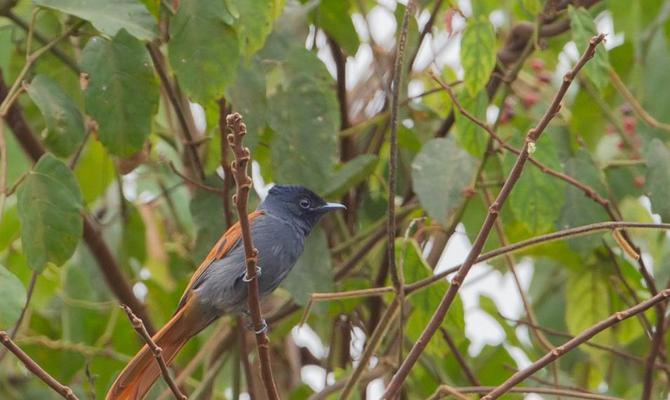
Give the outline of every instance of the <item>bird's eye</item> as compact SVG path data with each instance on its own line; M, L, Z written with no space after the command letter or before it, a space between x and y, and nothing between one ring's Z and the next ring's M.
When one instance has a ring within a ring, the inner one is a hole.
M304 209L308 209L310 206L310 201L307 199L301 199L299 203L300 207Z

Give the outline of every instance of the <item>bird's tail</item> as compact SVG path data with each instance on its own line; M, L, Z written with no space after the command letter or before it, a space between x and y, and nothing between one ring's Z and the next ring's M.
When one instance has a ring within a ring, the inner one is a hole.
M106 400L141 400L150 389L161 373L158 364L148 346L144 345L140 351L136 354L119 375L107 393ZM179 351L189 339L198 333L206 324L194 319L203 314L189 310L195 302L191 301L181 307L178 311L153 337L154 342L162 349L162 356L168 366Z

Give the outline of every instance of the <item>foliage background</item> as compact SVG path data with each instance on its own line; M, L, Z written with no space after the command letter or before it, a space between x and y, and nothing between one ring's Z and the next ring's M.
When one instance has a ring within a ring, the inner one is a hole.
M0 329L11 331L31 297L15 341L45 369L83 398L100 397L140 343L118 305L136 296L146 305L145 320L157 327L169 318L193 269L234 218L229 206L230 182L220 179L230 159L220 125L228 111L240 111L247 123L259 194L265 189L261 182L299 183L350 206L346 214L330 216L310 238L306 252L285 284L267 303L277 380L285 398L302 399L347 378L360 357L361 345L377 325L392 295L318 303L308 319L309 330L297 331L301 310L313 292L338 292L391 285L384 239L388 176L389 91L397 30L406 5L389 1L351 0L216 0L160 1L37 0L0 3L0 99L18 82L18 98L2 129L4 150L0 234ZM598 196L591 196L532 165L527 168L501 212L502 229L489 238L485 250L564 228L613 219L646 222L670 222L670 150L667 144L670 96L665 88L670 72L670 3L666 1L421 0L411 21L400 99L397 259L409 284L432 274L450 238L471 241L516 156L489 144L487 133L456 111L448 94L427 75L429 69L455 88L459 101L474 115L491 123L505 141L519 148L524 136L546 109L562 77L598 29L609 29L607 50L601 47L567 94L562 110L537 145L533 158L585 184ZM642 254L643 265L628 256L609 232L529 248L513 257L491 260L487 274L507 274L521 261L533 268L529 286L518 285L527 303L520 322L507 319L505 304L480 295L477 307L465 309L460 297L405 384L405 398L426 398L440 386L496 385L548 350L613 313L645 299L670 282L669 245L665 231L629 231L630 239ZM647 375L654 382L651 398L667 397L670 341L663 306L617 325L539 373L529 385L576 388L621 398L641 397ZM228 398L246 390L234 320L225 319L191 341L175 364L195 367L183 387L209 398ZM378 350L365 382L379 388L426 324L448 284L443 280L409 297L400 324L393 325ZM0 356L0 399L44 399L57 397L9 355ZM465 328L466 313L481 313L502 332L500 342L473 349ZM60 37L52 49L27 64L26 51ZM663 339L655 351L645 330ZM305 336L322 345L304 346ZM543 329L530 329L524 321L533 321ZM354 396L367 397L364 385ZM607 208L592 198L607 199ZM214 379L202 384L209 370Z

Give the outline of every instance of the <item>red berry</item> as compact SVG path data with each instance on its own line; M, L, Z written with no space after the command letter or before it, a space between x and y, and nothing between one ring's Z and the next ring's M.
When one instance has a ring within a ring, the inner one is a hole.
M644 187L645 185L645 179L643 176L639 176L639 175L634 177L633 183L635 187L640 189Z
M617 144L618 149L622 150L626 147L624 142L620 140Z
M624 130L627 134L631 136L635 135L636 121L634 117L630 116L625 116L623 119L623 126Z
M525 94L524 94L521 100L522 103L525 108L530 108L537 103L540 99L540 97L538 93L534 92L529 92Z
M551 76L549 73L545 72L542 72L538 74L538 78L540 82L545 83L545 84L550 82L551 80Z
M534 72L539 73L543 71L544 70L545 64L543 60L536 58L532 60L531 59L530 65Z

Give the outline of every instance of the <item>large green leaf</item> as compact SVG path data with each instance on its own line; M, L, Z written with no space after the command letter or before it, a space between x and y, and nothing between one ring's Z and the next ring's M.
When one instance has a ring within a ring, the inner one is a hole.
M435 309L450 285L444 280L412 294L409 298L412 310L407 323L407 333L411 340L417 340L430 320ZM421 250L415 241L397 237L395 249L398 268L402 268L407 283L415 282L428 277L432 275L432 269L426 264L421 255ZM465 329L464 311L461 298L457 295L442 324L452 334L457 345L466 340L464 335ZM447 346L442 336L438 334L431 341L426 350L427 354L442 357Z
M170 26L171 39L168 44L169 60L184 90L197 101L204 104L222 97L226 86L232 80L238 65L240 46L238 42L238 35L230 25L234 21L233 16L226 7L225 2L204 0L190 0L182 2Z
M570 22L573 39L581 55L585 51L592 37L598 34L595 23L588 10L584 8L575 8L569 5ZM594 57L585 66L585 72L587 76L597 87L601 89L609 82L608 71L609 64L607 51L603 45L598 45Z
M322 29L339 44L346 53L351 56L355 55L360 43L358 35L354 27L352 19L349 13L350 4L349 0L322 0L316 10L315 21L317 26Z
M100 141L92 139L87 143L81 155L74 171L76 178L80 185L84 203L88 204L93 202L105 193L110 184L112 183L115 177L115 167L110 155L104 148Z
M253 151L256 147L260 139L262 131L264 130L267 123L268 103L266 91L266 80L262 65L256 56L250 63L242 62L238 68L234 81L227 87L226 91L227 97L232 104L234 110L238 112L243 116L247 129L247 134L244 140L245 144Z
M69 259L73 253L82 235L83 224L81 214L82 200L78 185L73 174L65 164L50 154L46 154L38 162L18 189L18 211L21 224L21 237L23 250L27 257L29 266L37 271L42 271L48 262L60 265Z
M590 198L581 190L572 185L568 185L565 192L565 204L561 212L558 224L561 229L609 220L608 215L600 205ZM601 196L607 198L607 190L603 182L602 175L586 151L580 151L567 161L565 167L565 173L594 189ZM587 251L599 246L601 242L599 235L591 235L567 241L575 250Z
M159 90L158 83L153 72L151 61L143 44L124 30L121 30L111 41L98 37L91 39L84 49L82 55L81 67L89 76L89 82L85 94L86 111L97 121L99 129L99 139L111 153L120 156L129 156L140 150L151 131L151 121L158 108Z
M7 330L14 325L19 317L26 300L26 292L25 288L20 280L3 266L0 264L0 292L3 296L3 301L0 302L0 330Z
M595 266L585 266L582 270L571 275L566 285L566 302L565 319L569 332L574 335L578 334L606 318L610 316L609 305L609 288L606 276L599 272ZM613 337L613 331L607 330L594 337L593 341L603 344L611 344Z
M268 35L272 30L272 26L276 11L271 5L268 5L268 0L235 0L235 6L239 14L239 19L236 26L238 28L239 40L242 52L247 55L252 55L262 48Z
M509 199L509 205L516 218L521 221L532 234L539 234L551 231L559 218L564 199L564 192L565 186L563 182L544 173L537 167L529 165L524 169L521 177L513 189ZM559 168L559 163L554 143L546 136L543 141L538 143L533 156L551 168ZM516 157L509 154L505 161L509 171Z
M486 150L487 144L489 140L489 135L485 130L478 126L469 119L456 110L456 127L455 136L458 143L471 154L477 157L481 157ZM465 92L461 93L461 102L464 108L471 114L482 121L486 121L486 112L488 104L488 97L485 90L480 90L474 97Z
M444 225L449 224L454 212L462 203L465 197L465 189L472 186L477 166L477 161L465 151L460 148L452 138L438 138L427 142L412 163L412 180L414 190L417 194L422 205L430 215Z
M480 16L476 18L470 18L468 21L462 37L460 51L461 60L464 71L464 84L470 95L474 97L487 83L496 61L495 48L495 35L493 27L486 16Z
M43 75L37 75L27 87L27 92L38 107L45 119L47 128L43 135L45 145L56 154L64 157L70 155L77 147L83 138L85 131L83 118L75 103L60 87L57 82Z
M321 61L315 54L301 47L290 50L280 68L284 76L283 84L269 100L270 108L270 125L276 133L271 148L271 153L274 177L277 182L292 182L302 184L318 191L325 187L336 159L337 151L337 135L339 124L338 104L333 88L332 78Z
M324 196L337 198L345 193L353 187L366 180L372 173L375 169L379 161L379 157L371 154L362 154L347 162L333 174L323 192Z
M670 151L664 143L658 139L654 139L647 148L646 155L648 168L645 187L651 201L652 211L659 214L664 222L670 222Z
M300 305L305 305L309 299L312 293L323 292L332 292L334 288L334 283L332 273L331 258L323 255L329 253L328 245L326 235L322 229L317 229L305 240L305 248L303 253L292 270L281 285L292 294L295 301Z
M90 22L100 31L109 36L114 36L123 28L140 40L150 40L156 38L158 30L156 21L143 4L137 0L116 0L112 1L102 0L33 0L36 5L56 10L79 17Z

